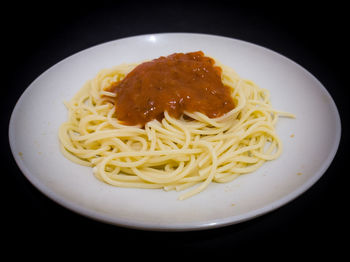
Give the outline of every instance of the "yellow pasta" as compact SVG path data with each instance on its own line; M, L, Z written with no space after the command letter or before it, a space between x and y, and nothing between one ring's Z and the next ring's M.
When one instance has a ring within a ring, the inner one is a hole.
M203 114L197 112L193 113L185 112L181 118L175 119L165 112L163 121L154 120L147 123L144 128L123 125L114 117L115 107L113 101L115 94L107 91L110 85L124 78L137 64L125 64L109 69L101 70L94 79L88 81L74 97L71 101L65 103L68 110L68 121L62 124L59 130L59 138L64 156L78 164L92 167L94 175L102 181L114 186L123 187L146 188L150 189L161 188L166 191L173 190L181 191L188 189L178 198L183 200L201 192L213 182L224 183L231 181L243 174L250 173L258 169L265 162L278 158L282 151L282 144L275 130L275 126L279 116L295 117L294 115L273 109L270 102L268 90L258 87L254 82L240 78L238 74L228 67L215 62L222 68L222 82L231 88L232 96L236 106L233 110L218 118L210 118Z

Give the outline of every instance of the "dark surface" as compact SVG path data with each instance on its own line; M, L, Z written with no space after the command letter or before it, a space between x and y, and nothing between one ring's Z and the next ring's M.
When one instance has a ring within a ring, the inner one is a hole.
M219 248L234 255L241 253L248 255L270 255L283 250L285 255L304 255L306 250L314 254L330 253L336 257L345 245L348 199L346 178L348 174L347 162L348 128L349 96L348 71L348 41L344 37L347 33L345 7L332 3L304 6L299 3L272 5L261 4L253 6L233 4L229 2L172 2L168 4L157 2L107 3L87 2L81 5L59 2L48 2L44 5L22 4L18 6L14 4L2 10L10 16L2 18L3 65L6 69L4 86L5 96L1 104L2 123L1 162L7 167L2 169L2 209L3 231L10 229L2 235L5 245L27 247L33 244L39 252L45 247L66 251L84 247L81 251L122 251L124 247L133 246L138 249L144 247L150 248L150 254L167 247L178 248ZM342 120L342 140L336 157L324 176L308 191L287 205L271 213L247 222L222 228L195 232L172 233L139 231L104 224L76 214L60 206L44 196L26 180L15 163L8 145L8 124L12 110L17 100L29 84L43 72L61 60L81 50L107 41L134 35L160 32L192 32L222 35L255 43L279 52L300 64L318 78L325 86L337 104Z

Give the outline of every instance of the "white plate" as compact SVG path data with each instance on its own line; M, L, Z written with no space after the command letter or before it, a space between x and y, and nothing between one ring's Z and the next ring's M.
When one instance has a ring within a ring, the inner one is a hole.
M198 34L175 33L136 36L109 42L87 49L67 58L50 68L35 80L26 90L17 103L12 115L9 128L10 145L15 159L21 170L33 185L50 198L69 209L94 219L122 226L155 230L190 230L217 227L236 223L250 219L282 206L304 192L320 178L329 166L338 148L341 130L339 114L331 96L317 79L299 65L285 57L265 48L243 41L217 36ZM206 54L233 68L244 78L252 80L262 87L270 90L272 103L275 108L294 113L297 119L280 119L277 125L277 131L284 145L284 151L279 159L266 163L256 172L242 176L230 183L222 184L213 183L203 192L185 201L176 200L180 192L166 192L161 190L117 188L101 182L94 177L90 168L80 166L69 161L60 153L57 135L60 124L67 119L67 111L62 102L70 99L88 79L92 79L100 69L107 68L126 62L136 62L178 52L187 52L201 50Z

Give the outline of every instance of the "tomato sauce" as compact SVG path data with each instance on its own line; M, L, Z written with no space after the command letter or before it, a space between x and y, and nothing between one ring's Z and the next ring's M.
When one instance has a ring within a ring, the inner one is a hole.
M234 108L234 102L231 95L231 89L223 84L221 79L222 69L214 65L215 61L212 58L204 56L202 51L187 53L175 53L165 57L161 57L141 64L136 67L123 79L110 87L109 91L116 93L115 103L116 105L116 118L126 125L139 125L143 126L149 121L156 119L161 120L164 116L164 112L167 111L171 117L179 118L184 111L191 112L200 112L206 115L210 118L216 118L228 112Z

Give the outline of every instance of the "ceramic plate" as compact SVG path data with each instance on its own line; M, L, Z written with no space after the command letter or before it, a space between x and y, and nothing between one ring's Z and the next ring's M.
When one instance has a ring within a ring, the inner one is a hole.
M17 103L12 114L9 129L10 145L16 162L27 179L44 194L63 206L80 214L101 221L121 226L154 230L192 230L217 227L245 221L273 210L289 202L310 188L323 174L330 164L337 150L341 131L339 114L331 97L322 84L313 76L299 65L285 57L268 49L246 42L229 38L211 35L179 33L134 36L109 42L92 47L69 57L58 63L39 76L25 91ZM296 119L280 118L276 128L284 146L283 152L280 158L266 163L254 173L244 175L229 183L223 184L212 183L204 192L184 201L176 200L181 192L166 192L160 189L133 189L113 187L97 180L94 176L91 168L80 166L67 160L59 151L58 128L67 118L67 111L63 102L71 99L87 80L93 78L99 70L123 63L136 62L168 55L175 52L188 52L201 50L206 54L233 68L242 77L252 80L261 87L270 90L273 108L296 114Z

